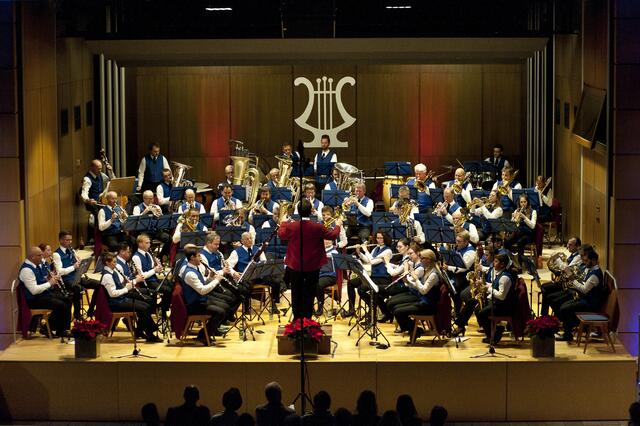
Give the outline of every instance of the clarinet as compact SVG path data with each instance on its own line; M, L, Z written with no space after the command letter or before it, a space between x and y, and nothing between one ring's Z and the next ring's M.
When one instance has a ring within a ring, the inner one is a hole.
M151 298L150 297L143 294L142 293L138 287L133 282L133 290L145 300L149 300ZM131 262L130 264L130 268L135 276L140 275L142 276L138 270L137 265L136 267L135 262ZM148 288L146 281L143 276L143 283L145 286L145 288Z
M54 277L57 283L57 285L64 297L69 297L70 295L65 286L65 284L62 278L58 274L58 272L54 261L51 261L50 265L48 266L50 267L49 278Z

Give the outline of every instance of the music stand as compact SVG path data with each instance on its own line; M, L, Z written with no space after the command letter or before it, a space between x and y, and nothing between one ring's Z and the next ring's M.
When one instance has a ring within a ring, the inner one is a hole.
M474 189L470 191L470 195L472 199L476 198L480 198L487 197L490 195L490 191L488 191L481 189Z
M370 320L368 325L364 329L362 333L356 342L356 346L358 346L363 337L368 335L372 339L369 344L379 349L386 349L391 346L388 340L377 325L377 307L376 302L377 298L376 295L379 291L378 285L372 281L372 280L365 272L358 275L360 279L370 290L370 307L369 311L370 315ZM379 337L383 338L386 344L377 341Z
M128 177L114 178L109 181L108 186L108 191L114 191L120 195L127 195L132 193L132 187L135 187L135 179L137 178L133 177ZM120 206L123 208L125 206Z
M225 242L228 243L236 241L240 241L243 233L245 232L245 228L241 227L231 226L219 226L216 228L216 232L220 235L221 242Z
M380 232L384 232L390 236L392 240L396 241L406 237L407 225L399 223L378 223L373 226L374 233Z
M424 226L423 230L425 234L425 240L433 244L436 243L440 244L449 243L455 243L456 240L455 231L452 227L446 226Z
M235 213L236 210L219 210L218 216L219 214L218 223L223 225L225 217L232 214Z
M410 162L398 161L384 161L384 167L385 175L390 176L388 175L395 176L408 176L412 175L412 168Z
M416 187L414 186L408 186L405 184L391 184L390 189L390 198L398 198L398 189L403 186L407 186L409 190L410 195L410 199L417 200L418 196L418 192Z
M431 214L419 213L414 215L414 220L418 221L424 230L427 227L438 227L442 225L441 217Z
M321 194L321 198L324 204L332 207L341 206L345 198L349 197L349 192L342 190L322 190Z
M158 220L157 216L151 215L140 215L136 216L130 215L122 226L125 231L146 232L150 232L155 231Z
M269 220L272 216L273 215L263 214L254 214L251 216L253 223L253 225L256 230L261 229L262 225Z
M177 222L180 216L182 215L178 214L174 214L168 213L170 214L163 215L157 218L156 229L166 230L167 229L175 229L177 226Z
M314 168L313 163L310 163L305 166L303 173L303 176L314 176L315 172ZM299 164L302 162L297 162L297 166L295 163L292 171L291 176L300 178L300 169L302 164Z
M237 199L242 201L246 201L247 194L246 189L244 186L238 185L233 185L232 188L232 196Z
M394 213L388 212L372 212L372 223L374 226L380 224L390 223L398 219L398 215Z
M202 247L205 245L207 233L203 231L196 231L194 232L185 232L181 233L180 244L180 249L184 249L187 244L192 244L198 247Z
M278 202L282 200L288 201L291 202L293 197L292 194L291 189L287 187L276 187L271 190L271 198L272 200L276 200Z
M514 222L509 219L501 218L495 219L487 219L487 223L491 234L496 234L502 232L516 232L518 225Z
M429 194L432 200L434 206L441 202L444 202L443 191L445 190L442 188L429 188Z
M477 173L481 173L483 169L483 167L481 163L485 162L483 161L464 161L463 164L463 168L465 172Z
M169 198L171 202L178 202L183 200L185 191L190 188L184 186L180 186L178 187L172 187L170 191L170 195Z
M353 272L357 275L364 273L363 267L360 261L351 255L338 253L332 255L333 260L334 268L340 270L348 270ZM346 301L339 307L338 312L344 310L345 306L348 302L348 300L344 300ZM360 324L356 320L356 325L349 330L348 336L354 328Z
M501 172L499 169L490 162L486 161L482 161L482 172L489 172L496 176Z
M213 220L213 215L209 213L203 213L205 214L200 214L199 219L200 222L209 229L213 229L214 218Z

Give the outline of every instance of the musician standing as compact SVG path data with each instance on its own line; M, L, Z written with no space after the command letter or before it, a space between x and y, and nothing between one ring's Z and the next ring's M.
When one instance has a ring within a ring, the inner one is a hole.
M468 271L473 267L477 254L474 246L470 242L470 236L469 232L465 230L456 235L456 247L455 251L463 258L464 268L445 264L446 270L447 270L454 274L456 294L452 296L456 313L460 312L462 303L461 298L461 292L470 285L466 277Z
M309 218L311 211L311 203L306 199L301 201L299 208L299 213L301 217L300 221L282 223L278 231L278 235L280 239L288 241L285 263L287 267L287 273L292 284L292 307L294 319L302 317L310 319L313 312L313 301L319 278L319 270L327 261L324 245L324 239L335 240L339 235L342 222L338 217L335 228L331 230L326 229L323 225L311 222Z
M183 203L179 206L178 211L179 214L184 214L188 210L192 208L198 209L201 214L205 214L206 212L204 205L195 200L196 195L193 189L186 189L184 193L184 197L185 199Z
M117 205L117 193L113 191L108 191L105 197L107 203L98 213L98 227L102 235L102 244L108 247L109 251L114 252L117 250L119 243L125 241L126 237L123 231L123 224L126 219L123 207Z
M149 151L141 160L138 170L138 183L137 190L138 192L148 190L154 191L162 181L163 170L171 168L168 161L160 152L160 148L159 144L154 142L149 145Z
M109 306L112 312L135 312L137 320L136 338L144 337L147 343L156 343L163 341L153 333L157 330L157 328L151 317L151 305L133 295L134 288L139 279L129 280L124 276L120 272L116 267L116 255L105 251L102 256L104 268L102 274L101 283L107 291L109 298Z
M212 202L210 213L212 215L215 222L219 223L220 216L220 212L226 210L236 210L242 208L242 202L231 195L233 194L232 186L228 184L223 184L221 192L221 196Z
M486 338L482 340L485 343L490 343L491 331L491 316L512 316L515 309L517 301L515 287L517 276L513 272L507 269L509 262L508 256L503 254L497 254L494 260L494 277L491 284L487 284L488 294L488 304L476 313L478 324L485 330ZM492 344L497 344L501 339L504 330L504 326L496 326Z
M419 256L425 272L419 277L411 272L407 277L407 284L411 294L415 296L415 301L402 304L396 305L393 314L396 318L399 326L402 331L410 332L413 327L413 321L408 317L412 315L435 315L440 295L441 278L436 268L436 257L434 252L429 249L420 251ZM425 332L419 327L415 336L418 337Z
M173 178L172 173L170 169L164 169L162 173L162 181L156 188L156 194L158 202L162 209L163 213L168 213L171 202L170 198L171 194L171 190L173 187Z
M355 186L355 196L350 196L346 203L350 208L346 213L355 214L357 223L356 226L349 226L347 232L348 237L351 238L357 235L358 239L363 242L366 242L371 234L372 221L371 217L374 206L374 202L365 195L366 187L364 183L357 183Z
M38 247L31 247L27 256L20 268L19 277L20 284L24 286L24 292L27 304L30 309L51 309L52 313L49 318L50 325L55 332L57 337L70 337L69 331L71 319L71 304L68 298L63 295L59 289L58 278L53 276L49 277L42 265L42 250Z
M321 136L321 151L317 153L314 159L314 171L317 172L318 166L320 164L326 164L335 163L338 161L336 153L330 150L330 137L326 134Z
M503 145L499 144L495 144L493 148L492 156L486 158L484 161L490 163L494 165L498 171L502 170L505 167L511 167L507 159L503 157Z
M102 164L100 160L94 159L91 163L88 171L83 178L80 197L88 211L95 213L97 210L96 205L108 189L109 177L102 172Z

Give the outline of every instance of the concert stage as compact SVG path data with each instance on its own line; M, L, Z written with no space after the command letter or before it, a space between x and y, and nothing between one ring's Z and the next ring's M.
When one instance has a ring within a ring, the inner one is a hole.
M412 395L421 416L426 417L433 404L445 405L453 421L614 420L627 418L627 408L635 398L635 361L618 341L615 354L607 352L604 343L589 345L586 355L574 344L556 342L556 359L531 359L528 341L515 343L507 334L497 350L515 357L474 359L469 357L487 350L473 324L468 330L469 339L456 347L453 341L431 344L431 338L421 337L414 348L407 345L408 338L393 333L394 325L382 324L382 330L392 343L390 348L382 350L370 346L366 336L356 348L357 332L347 337L347 320L334 322L335 356L325 355L308 362L311 394L323 389L331 392L333 409L343 406L354 410L358 393L364 389L372 389L377 393L380 412L394 407L396 397L404 392ZM237 332L217 341L216 347L203 347L196 343L181 345L172 340L170 344L141 344L142 354L155 355L156 359L113 359L112 356L130 353L132 348L127 332L119 331L102 346L102 355L98 360L84 361L74 360L74 346L39 337L13 344L0 355L1 398L3 417L8 414L14 419L41 420L139 420L142 404L156 402L162 417L169 405L180 405L185 384L196 384L200 389L202 402L215 411L221 408L221 394L230 386L239 387L245 400L242 410L252 412L255 406L263 401L263 388L268 381L277 380L283 385L285 402L291 402L299 390L299 364L294 357L277 355L276 331L278 323L275 319L257 327L256 341L240 342Z

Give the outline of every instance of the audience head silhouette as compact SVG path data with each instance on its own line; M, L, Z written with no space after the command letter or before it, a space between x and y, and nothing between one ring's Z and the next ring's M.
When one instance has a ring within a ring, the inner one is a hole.
M377 414L377 406L376 397L374 392L370 390L363 390L358 398L356 410L358 415L368 417L375 417Z
M226 410L231 411L236 411L242 406L243 400L240 392L238 388L232 387L226 391L223 395L222 400L222 404Z
M282 390L280 384L277 382L269 382L265 387L265 396L267 400L270 404L281 404Z
M429 420L430 426L440 426L445 424L448 416L447 410L442 406L437 405L432 408Z
M331 398L329 394L325 391L320 391L314 396L313 401L314 411L319 412L324 412L329 410L331 405Z
M253 416L248 413L242 413L238 418L236 422L236 426L255 426L255 421L253 417Z
M183 395L186 404L195 405L198 401L200 399L199 390L196 386L192 385L189 385L185 387Z
M398 415L396 411L390 410L389 410L385 412L381 418L380 423L379 421L378 426L403 426Z

